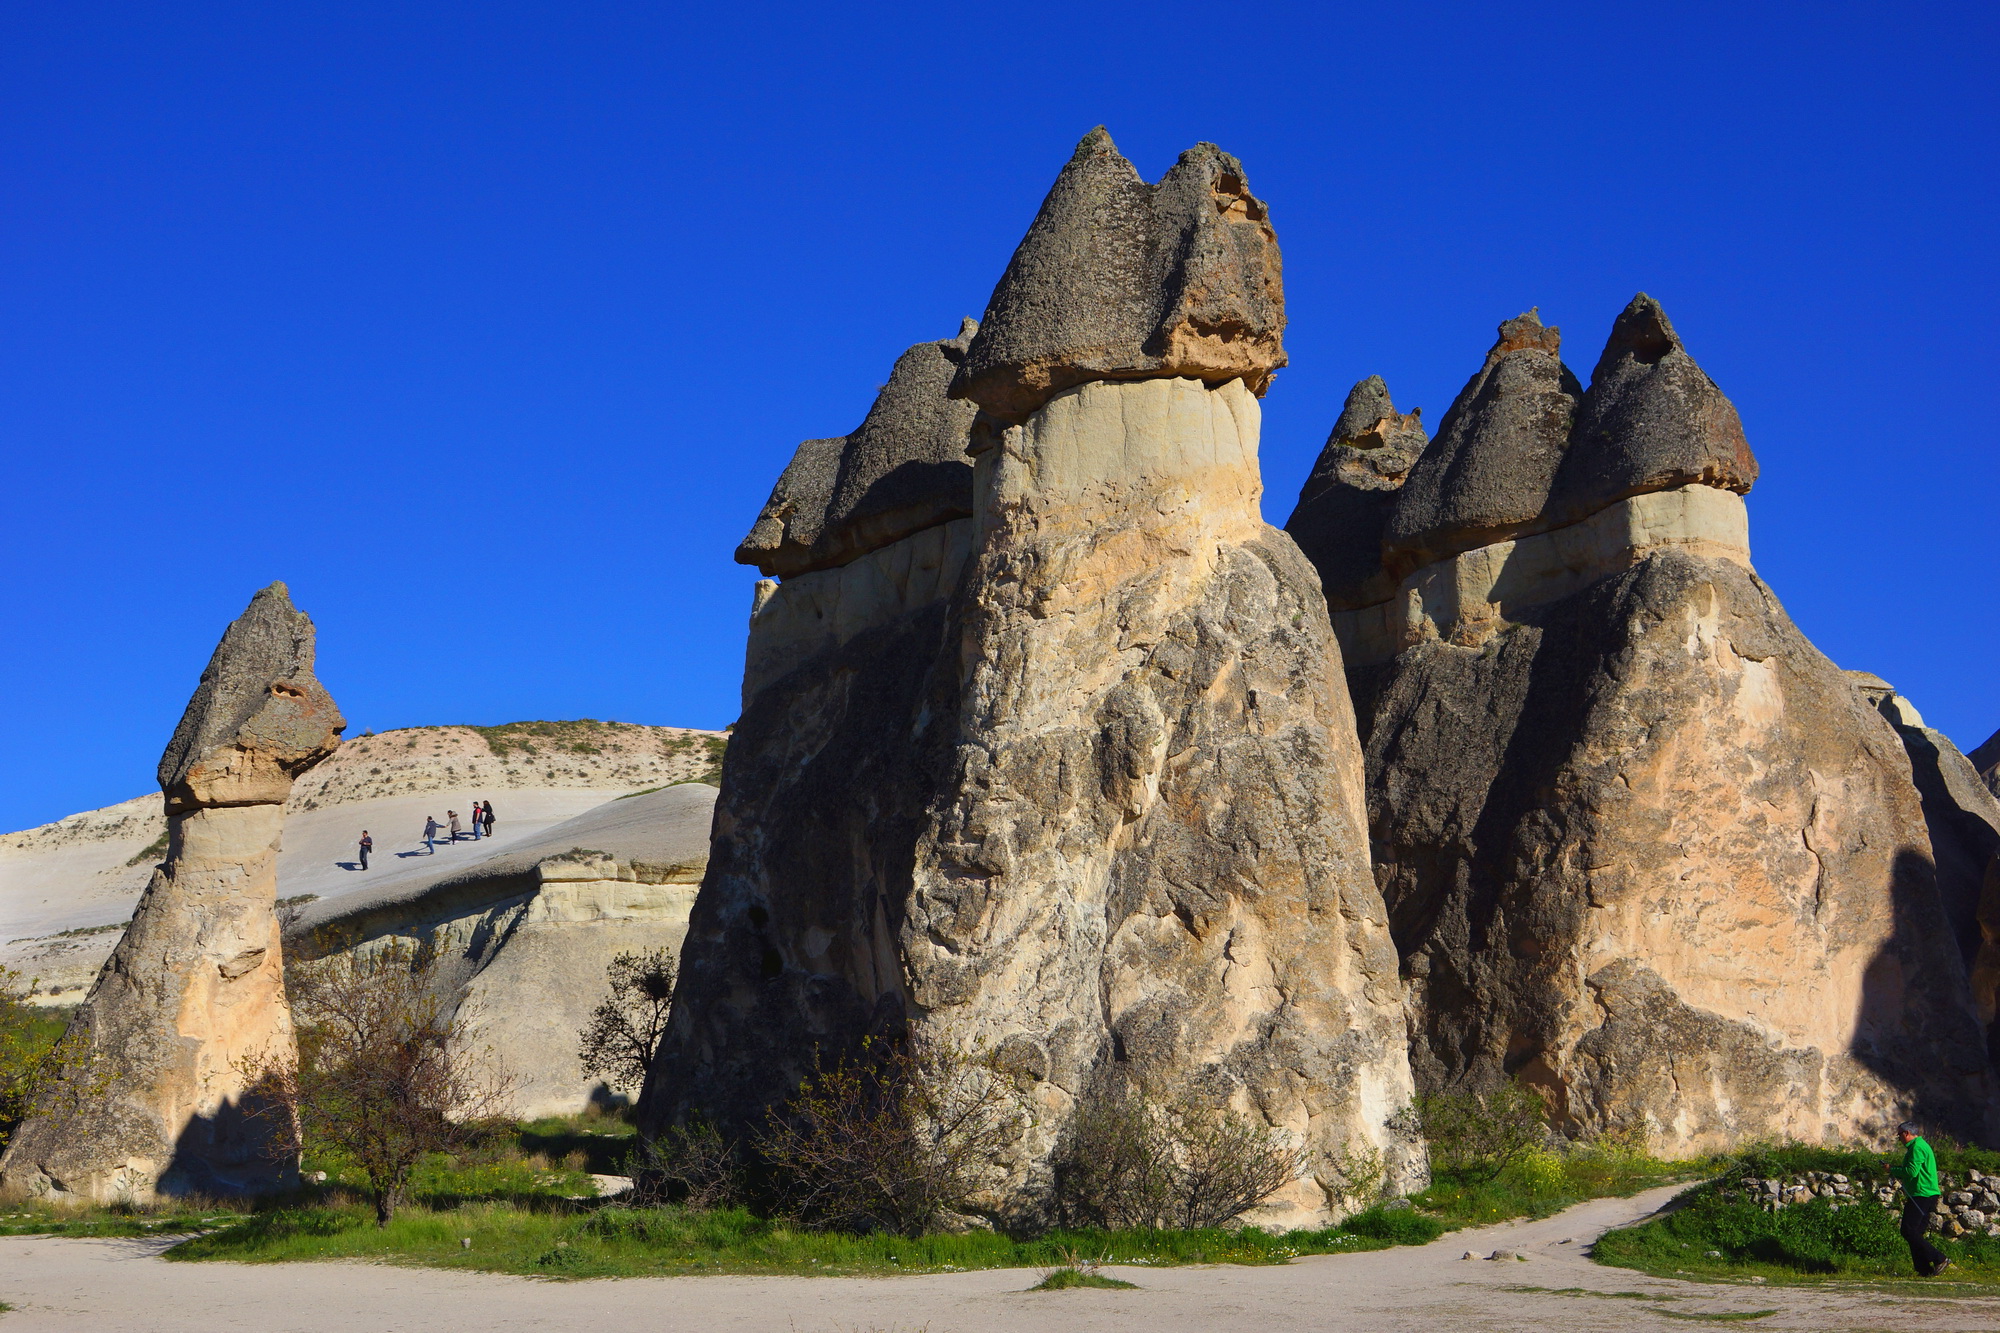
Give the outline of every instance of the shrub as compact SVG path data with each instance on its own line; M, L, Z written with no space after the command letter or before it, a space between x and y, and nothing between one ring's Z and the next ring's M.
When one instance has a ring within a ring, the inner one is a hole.
M755 1144L781 1205L818 1228L923 1235L947 1212L963 1211L998 1175L997 1157L1016 1134L1018 1120L1007 1113L1007 1098L994 1072L946 1043L908 1036L892 1041L869 1039L856 1054L828 1066L816 1055L814 1069L788 1101L772 1109Z
M1306 1153L1285 1143L1280 1132L1229 1109L1206 1108L1187 1096L1156 1104L1135 1090L1087 1103L1075 1119L1069 1143L1056 1168L1056 1211L1066 1224L1106 1228L1199 1229L1227 1226L1303 1174Z
M716 1128L699 1120L687 1126L671 1126L653 1139L640 1139L625 1168L635 1181L635 1201L645 1207L675 1202L697 1210L709 1210L742 1201L743 1195L737 1150Z
M602 1075L614 1089L636 1090L642 1086L669 1017L676 978L676 962L670 949L660 948L644 953L619 953L606 969L610 992L593 1011L589 1021L580 1033L579 1061L585 1076Z
M1392 1129L1427 1142L1433 1171L1473 1182L1491 1181L1527 1151L1547 1141L1547 1103L1538 1091L1511 1081L1484 1095L1468 1092L1420 1093L1390 1121Z
M63 1089L73 1098L83 1095L75 1079L68 1077L82 1058L87 1044L80 1034L70 1035L63 1017L31 1004L35 984L23 982L20 974L0 966L0 1152L4 1150L20 1123L33 1114L50 1114L57 1109L50 1104Z

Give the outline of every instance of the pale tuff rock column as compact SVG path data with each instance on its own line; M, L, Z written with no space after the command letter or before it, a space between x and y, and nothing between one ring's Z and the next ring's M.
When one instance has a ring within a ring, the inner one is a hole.
M987 1208L1000 1217L1039 1208L1079 1103L1130 1089L1237 1109L1311 1147L1383 1150L1392 1189L1423 1180L1421 1149L1393 1140L1383 1122L1412 1095L1396 960L1368 863L1360 752L1325 606L1309 563L1259 516L1258 397L1284 359L1280 258L1266 211L1233 158L1208 144L1191 149L1158 184L1146 184L1099 129L1080 143L1000 281L975 336L910 350L862 431L802 446L738 556L785 581L760 597L751 630L744 710L726 761L709 867L692 914L673 1018L640 1105L645 1132L695 1116L745 1137L823 1053L903 1027L989 1055L1032 1117ZM1295 1182L1257 1221L1295 1226L1327 1217L1328 1194L1310 1177ZM942 362L956 363L946 413L929 387Z
M1993 1133L1993 1082L1965 972L1974 912L1964 889L1955 916L1939 889L1938 848L1899 738L1796 628L1751 567L1744 493L1758 474L1734 407L1695 363L1657 303L1641 294L1619 315L1585 392L1559 361L1556 334L1530 315L1511 320L1393 496L1379 548L1362 550L1323 530L1324 516L1380 504L1383 488L1329 456L1315 474L1368 493L1302 504L1292 523L1306 549L1322 555L1368 755L1370 828L1410 999L1414 1074L1425 1087L1483 1089L1514 1076L1545 1090L1563 1127L1580 1134L1645 1127L1656 1151L1688 1155L1762 1138L1845 1141L1878 1134L1908 1115L1970 1139Z
M1132 1090L1242 1111L1314 1148L1382 1150L1394 1188L1421 1182L1422 1157L1383 1124L1411 1096L1396 959L1368 862L1361 756L1332 633L1310 564L1259 515L1259 393L1283 360L1279 257L1264 205L1249 194L1240 163L1207 144L1189 151L1158 186L1145 186L1099 130L1080 145L997 290L957 385L993 416L977 471L975 559L963 590L958 744L899 932L917 1022L995 1052L1035 1114L1009 1164L1016 1190L1038 1190L1080 1103ZM1308 1177L1274 1199L1257 1220L1303 1226L1328 1215L1327 1195ZM1035 295L1105 280L1105 272L1133 282L1096 305L1037 301Z
M293 1036L284 987L275 896L283 807L295 778L334 750L345 722L313 673L314 629L279 582L259 592L222 638L160 764L169 824L169 851L69 1030L79 1054L63 1085L52 1090L0 1162L0 1187L9 1193L103 1202L181 1193L228 1194L273 1189L296 1175L277 1147L285 1137L275 1120L244 1113L245 1065L291 1051Z

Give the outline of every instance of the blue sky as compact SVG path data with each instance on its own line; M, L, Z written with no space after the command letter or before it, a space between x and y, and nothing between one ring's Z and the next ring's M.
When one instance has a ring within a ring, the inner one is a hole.
M976 315L1073 142L1100 121L1150 179L1198 139L1235 152L1270 209L1285 253L1291 362L1265 402L1266 518L1281 524L1350 383L1373 372L1435 422L1505 318L1537 304L1586 378L1614 315L1641 288L1661 299L1693 353L1738 405L1764 474L1750 501L1757 566L1808 635L1838 663L1884 674L1967 748L2000 726L1995 356L1996 17L1991 5L1107 5L1008 6L10 5L0 56L0 612L0 828L18 828L140 793L217 636L257 586L282 577L319 624L321 675L359 729L565 716L719 727L734 718L752 573L730 556L797 441L852 429L901 348Z

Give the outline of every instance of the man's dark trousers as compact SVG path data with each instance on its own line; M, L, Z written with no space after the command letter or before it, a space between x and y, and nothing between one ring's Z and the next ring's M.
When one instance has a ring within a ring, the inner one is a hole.
M1947 1256L1925 1239L1930 1219L1941 1201L1938 1195L1918 1198L1906 1198L1901 1218L1900 1233L1909 1246L1913 1265L1920 1275L1929 1275L1946 1262Z

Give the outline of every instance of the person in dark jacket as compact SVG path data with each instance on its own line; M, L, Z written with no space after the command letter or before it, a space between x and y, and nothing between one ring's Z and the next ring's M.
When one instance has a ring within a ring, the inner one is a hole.
M360 869L364 871L368 869L369 855L372 849L372 838L368 831L364 829L359 840L358 846Z
M424 828L424 839L428 854L435 855L434 843L441 826L434 816L427 816Z
M1905 1146L1901 1162L1891 1165L1890 1173L1901 1185L1906 1197L1899 1229L1909 1248L1913 1265L1919 1274L1926 1277L1934 1276L1951 1266L1948 1257L1926 1239L1926 1234L1940 1200L1935 1153L1920 1135L1916 1123L1907 1121L1898 1127L1898 1137Z
M485 834L488 838L492 837L495 820L490 800L486 800L481 816L484 826Z

